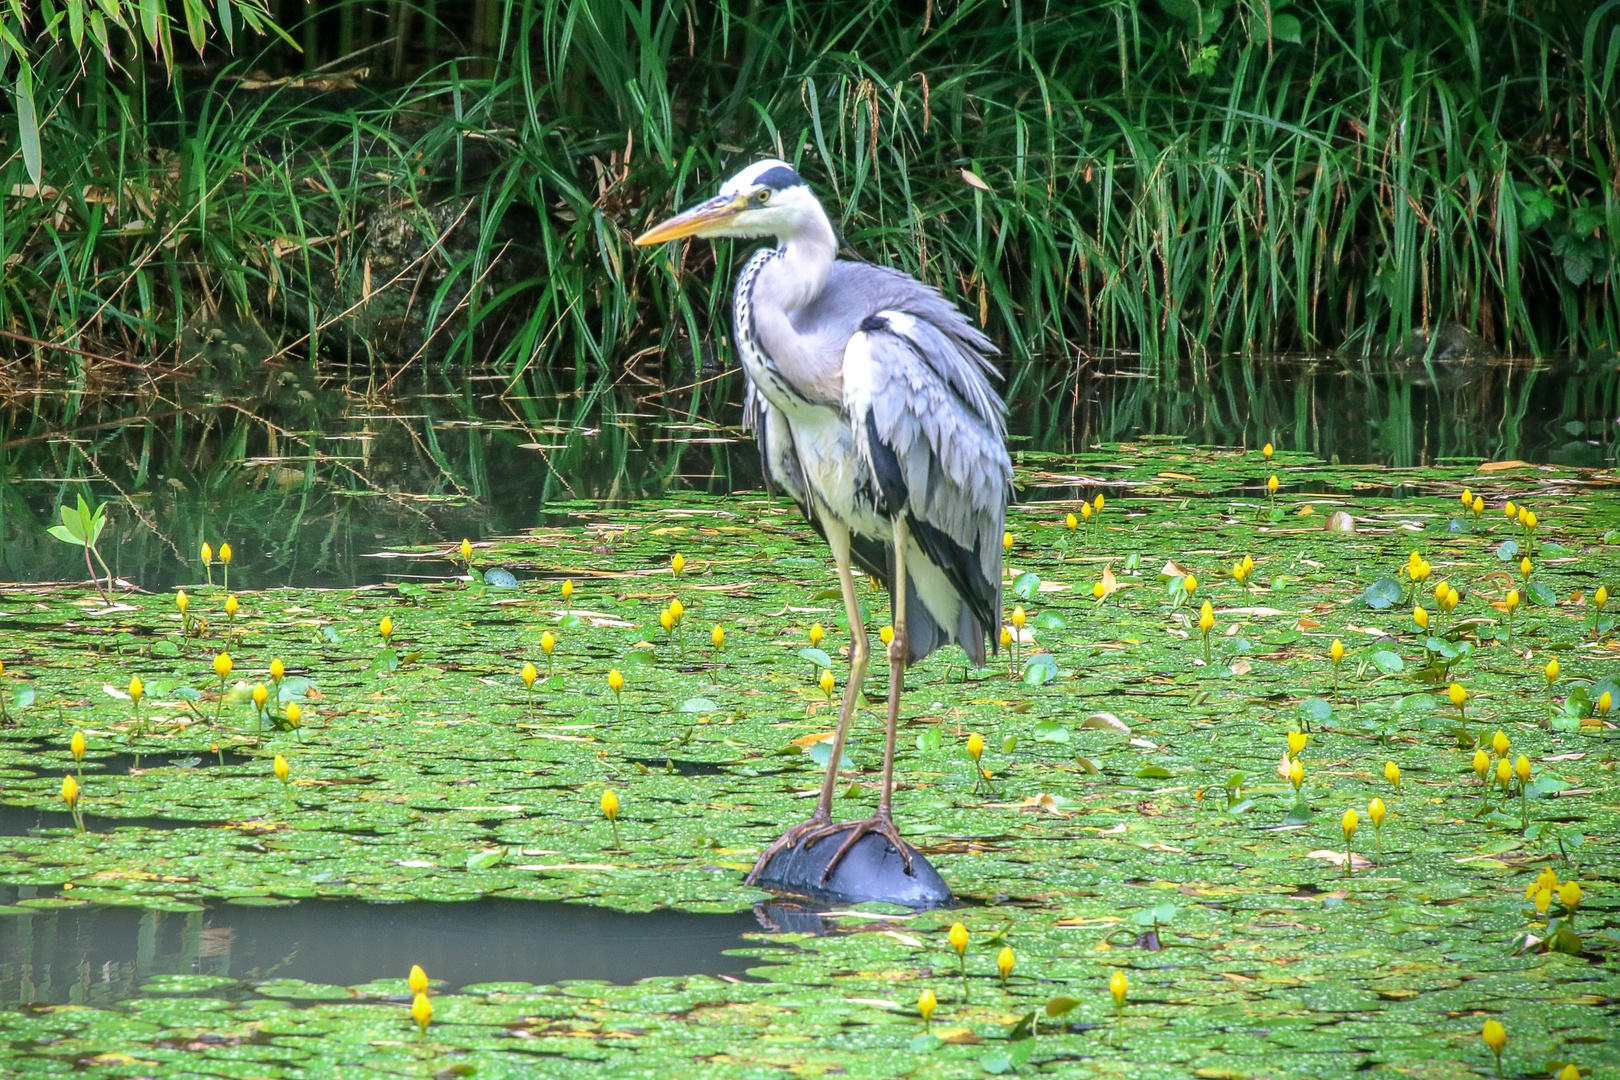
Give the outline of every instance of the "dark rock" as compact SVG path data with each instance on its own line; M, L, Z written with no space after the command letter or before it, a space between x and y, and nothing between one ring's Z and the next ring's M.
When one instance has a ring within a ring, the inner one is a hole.
M942 907L954 903L953 894L938 873L920 853L913 851L911 871L908 875L900 854L886 838L877 834L864 835L834 868L825 885L820 883L824 868L848 835L842 831L780 852L767 865L758 883L761 888L803 896L817 901L845 904L879 901L921 909Z
M1432 335L1434 360L1441 363L1454 364L1497 359L1500 355L1488 341L1456 322L1444 322L1431 333L1420 329L1409 336L1392 358L1406 362L1420 362L1428 352Z

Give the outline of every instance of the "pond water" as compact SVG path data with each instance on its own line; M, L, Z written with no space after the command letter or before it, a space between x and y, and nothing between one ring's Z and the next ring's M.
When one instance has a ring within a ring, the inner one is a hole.
M116 575L153 591L203 580L196 553L203 540L234 545L233 580L248 589L290 585L347 586L450 575L447 561L379 558L384 547L455 544L590 518L590 514L681 489L724 494L760 488L757 453L739 429L741 378L734 370L704 377L652 378L578 386L544 383L515 387L491 373L409 374L392 383L339 370L247 368L173 385L38 386L11 401L0 423L0 581L84 580L84 553L44 535L59 506L80 496L113 504L100 550ZM1180 439L1203 445L1255 446L1268 441L1346 464L1412 465L1508 458L1589 467L1613 465L1620 379L1610 364L1499 361L1440 366L1266 358L1221 360L1169 377L1051 363L1014 365L1007 380L1013 446L1026 455L1068 453L1123 440Z
M545 984L584 979L624 985L649 977L700 974L735 977L762 963L758 957L726 955L727 951L759 947L741 935L762 931L762 920L752 914L624 913L578 904L491 899L459 903L374 904L356 901L273 902L267 907L213 902L200 911L165 911L102 905L57 909L28 907L44 890L0 884L0 1007L49 1003L103 1005L134 997L160 977L201 976L214 978L191 984L171 980L172 986L237 997L259 994L296 1000L347 999L350 995L332 990L403 977L413 963L422 965L447 990L489 982ZM289 979L316 986L315 990L288 984Z

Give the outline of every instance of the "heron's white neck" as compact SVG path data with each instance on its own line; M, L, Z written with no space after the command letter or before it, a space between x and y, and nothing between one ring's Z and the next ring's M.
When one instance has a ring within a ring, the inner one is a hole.
M837 254L837 239L829 219L817 203L813 214L805 214L792 232L779 235L779 256L765 264L753 289L753 322L762 345L781 375L808 397L832 403L842 400L841 352L829 355L824 343L794 327L791 315L815 300L825 287ZM778 407L791 407L790 403L780 402Z
M837 253L837 238L829 219L818 203L810 202L815 211L799 220L794 231L778 236L781 257L772 268L776 277L773 299L778 300L787 311L794 311L815 299L824 288Z

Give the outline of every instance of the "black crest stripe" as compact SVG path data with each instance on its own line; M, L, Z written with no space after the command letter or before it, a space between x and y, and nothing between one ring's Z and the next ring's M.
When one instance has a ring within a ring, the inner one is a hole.
M803 185L804 181L793 169L785 166L777 166L766 171L756 178L756 184L777 191L796 186Z

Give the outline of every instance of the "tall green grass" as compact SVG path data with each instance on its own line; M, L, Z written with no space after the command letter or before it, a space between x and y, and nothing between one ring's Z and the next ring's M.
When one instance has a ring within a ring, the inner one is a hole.
M49 342L115 341L135 354L171 351L189 320L222 312L254 316L287 341L316 327L315 344L343 328L365 256L364 225L374 207L462 197L478 233L433 296L434 358L493 361L514 378L535 367L572 366L581 381L647 346L725 353L731 267L748 246L694 244L669 254L634 250L628 239L655 219L708 193L729 173L765 153L787 157L812 181L855 251L939 283L1018 354L1140 353L1146 370L1213 353L1337 350L1374 355L1451 321L1516 354L1611 351L1620 345L1616 231L1620 222L1620 2L1379 4L1356 0L1037 4L1015 0L959 0L912 7L879 2L658 4L619 0L511 0L481 6L476 36L436 28L432 6L413 9L414 79L285 109L276 94L245 95L222 77L211 95L192 94L201 72L149 93L94 66L42 128L60 197L10 199L0 229L0 321ZM478 288L495 260L526 255L535 269L494 293ZM535 218L517 247L502 239L502 217L519 205ZM179 116L167 143L156 138L159 109ZM475 37L484 51L459 57L443 52ZM0 191L21 182L14 154ZM255 57L209 79L269 62Z

